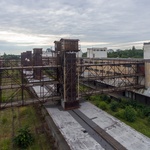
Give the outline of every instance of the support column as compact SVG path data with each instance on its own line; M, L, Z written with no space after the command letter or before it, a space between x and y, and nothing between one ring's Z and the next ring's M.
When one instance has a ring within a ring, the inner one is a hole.
M33 51L33 66L42 66L42 48L34 48ZM35 68L37 69L33 69L33 78L39 80L41 80L42 76L42 73L41 68Z
M24 76L23 71L23 69L21 69L21 85L22 83L21 88L21 93L22 105L24 105L24 79L23 74Z
M78 46L78 40L76 39L61 39L59 43L58 41L56 42L55 40L55 47L59 47L56 45L61 43L61 46L58 57L60 57L59 60L61 60L61 68L59 74L61 74L60 79L62 86L60 89L61 95L61 104L64 109L74 109L79 107L78 93L79 93L78 89L77 89L79 85L78 80L79 77L78 76L76 64L77 63L76 54L79 51Z
M145 87L148 88L150 87L150 62L148 61L146 61L145 64Z
M1 110L2 97L2 91L1 87L2 85L2 70L0 68L0 108Z

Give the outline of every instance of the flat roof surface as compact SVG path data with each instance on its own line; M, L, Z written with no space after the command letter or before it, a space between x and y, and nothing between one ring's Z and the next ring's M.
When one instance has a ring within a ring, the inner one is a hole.
M58 109L60 108L54 107L56 108L52 107L54 108L46 108L48 112L52 118L56 126L57 126L61 133L64 137L70 147L71 150L104 150L104 148L96 141L86 132L84 132L85 130L72 116L69 112L70 111L65 111Z
M127 149L132 150L150 150L150 138L147 137L125 124L120 121L114 117L103 111L92 104L88 102L83 102L78 110L81 112L91 120L105 131L117 141ZM94 139L88 132L82 132L87 130L81 125L81 122L76 119L71 115L70 111L65 111L56 107L46 107L47 110L56 125L64 137L68 144L72 150L81 150L79 149L86 150L99 150L104 149L101 144Z
M99 126L109 134L126 148L130 150L150 150L150 138L149 138L138 132L124 123L112 116L98 108L92 104L88 102L83 102L85 103L81 103L81 108L80 106L79 110ZM95 119L92 119L93 118Z

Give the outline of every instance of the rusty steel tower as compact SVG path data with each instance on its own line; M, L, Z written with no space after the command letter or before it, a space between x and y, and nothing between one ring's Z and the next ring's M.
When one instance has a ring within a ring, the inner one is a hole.
M60 81L60 85L58 86L58 90L61 94L61 104L64 109L69 109L78 108L79 106L79 101L77 98L77 84L78 82L76 64L77 60L76 58L76 54L79 50L78 41L80 40L76 39L60 39L60 41L55 41L55 50L57 53L58 65L61 65L61 68L58 69L58 78Z

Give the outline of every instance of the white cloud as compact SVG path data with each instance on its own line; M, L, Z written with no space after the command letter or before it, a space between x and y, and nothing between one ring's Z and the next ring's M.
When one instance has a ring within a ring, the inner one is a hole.
M110 43L104 42L80 42L82 46L95 46L104 45L108 45Z
M45 36L41 37L40 35L36 36L31 34L26 34L13 32L5 31L0 31L0 36L1 34L0 40L3 40L7 42L19 44L20 43L24 43L28 44L33 43L33 44L38 43L43 43L43 42L45 43L48 39L48 37L43 37Z
M13 49L18 47L21 51L21 46L31 48L34 46L48 46L53 45L53 41L58 40L61 38L78 38L83 48L85 49L90 46L106 46L110 48L125 48L130 47L134 44L142 48L142 41L149 41L150 30L149 25L150 23L149 19L150 13L149 9L150 5L150 0L120 0L122 1L114 0L93 0L95 1L87 0L75 0L77 1L63 0L52 1L46 0L28 0L24 1L16 0L1 0L0 11L0 51L5 51L9 47Z

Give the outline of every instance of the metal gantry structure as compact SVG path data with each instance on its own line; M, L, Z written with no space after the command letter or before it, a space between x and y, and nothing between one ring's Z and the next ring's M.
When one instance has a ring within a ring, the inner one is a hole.
M78 58L76 54L80 51L78 41L78 39L60 39L60 41L55 41L55 48L53 57L42 57L42 48L37 48L33 49L33 55L31 51L22 52L20 61L14 60L1 60L0 75L0 109L3 109L7 107L27 105L34 103L43 103L47 101L60 102L64 109L71 109L79 107L79 101L81 97L96 94L106 93L119 91L123 91L133 89L144 88L144 59L98 59Z
M104 58L106 59L84 59L82 63L79 65L82 69L80 81L80 83L88 87L88 86L93 90L85 92L85 95L90 94L115 92L119 91L123 91L133 89L143 88L144 86L144 73L145 75L144 68L144 60L140 59L108 59Z

